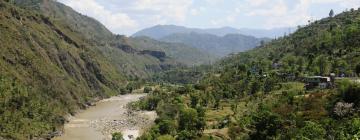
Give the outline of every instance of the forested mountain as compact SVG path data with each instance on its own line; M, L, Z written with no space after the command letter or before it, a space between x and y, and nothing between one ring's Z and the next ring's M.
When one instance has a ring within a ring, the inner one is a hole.
M52 0L15 0L14 3L19 6L25 8L29 10L33 10L37 11L41 14L48 17L52 20L57 22L61 26L70 29L70 33L75 35L84 40L92 46L92 48L100 52L116 66L118 70L119 70L126 75L132 77L147 77L154 72L160 71L165 68L168 68L172 65L178 65L172 59L165 56L162 56L165 58L158 58L157 56L153 56L149 53L143 53L142 50L137 50L132 46L127 43L128 38L124 36L116 35L113 34L97 21L89 17L82 15L78 13L72 9L60 3L56 2Z
M191 47L196 48L206 53L208 53L218 58L226 56L232 53L236 53L245 51L256 47L260 45L262 41L267 41L270 39L264 38L256 38L256 37L239 34L241 31L234 28L227 27L216 29L204 29L188 28L180 26L170 25L159 25L151 28L145 29L134 34L133 36L137 37L144 36L156 39L162 41L172 43L181 43Z
M176 61L189 66L195 66L203 64L209 64L213 62L215 62L216 57L206 51L192 47L186 45L182 43L170 43L158 41L147 37L130 37L128 43L130 44L136 48L142 50L153 50L165 52L168 56L175 59Z
M360 120L359 116L360 98L358 94L360 90L360 84L352 80L360 75L360 10L351 9L334 17L330 13L331 16L315 22L301 28L296 32L288 36L283 37L262 45L255 49L228 57L214 65L212 70L206 72L200 81L192 85L186 85L178 87L170 86L165 86L155 91L147 98L134 105L135 107L157 111L159 116L155 126L141 137L141 139L151 138L202 139L286 139L358 139L360 131ZM330 72L338 76L347 76L347 78L338 78L327 88L304 89L307 76L330 76ZM173 77L169 75L163 77Z
M87 42L82 36L63 24L37 12L28 10L24 10L4 1L0 1L0 43L1 41L0 61L0 137L12 139L30 139L44 137L60 128L65 122L64 116L86 106L86 104L97 98L103 98L118 94L120 90L126 83L126 77L105 58L106 57L91 46L95 45Z
M193 32L201 34L209 34L219 36L224 36L228 34L240 34L249 36L253 36L259 38L274 38L282 36L286 33L287 34L294 32L296 30L293 28L286 28L264 29L238 29L230 27L214 28L205 29L193 28L189 28L181 26L171 25L158 25L156 26L144 29L133 34L133 36L145 36L150 37L156 39L160 39L167 36L174 34L188 34Z
M147 44L136 44L136 47L129 43L132 39L127 37L113 34L100 23L90 17L85 16L78 13L72 9L60 3L49 0L15 0L16 5L29 9L38 11L43 14L60 23L64 26L69 28L74 32L84 38L89 42L94 43L93 47L99 50L123 72L131 77L147 77L155 72L167 69L171 67L181 65L180 63L185 59L196 56L200 56L194 60L200 60L193 63L190 61L186 61L187 65L201 64L204 62L202 57L206 54L195 49L193 49L192 53L189 53L190 57L186 53L179 55L174 59L166 55L171 53L174 54L174 50L183 51L181 47L177 44L157 42L157 47L159 48L167 46L161 50L170 50L167 52L156 52L155 50L151 50L150 47L146 47ZM166 53L160 59L159 56L151 56L157 53ZM184 47L184 51L189 50L189 47ZM171 50L165 48L172 47L176 48Z
M232 53L242 52L248 50L252 49L260 45L263 40L264 42L269 39L259 39L251 36L247 36L238 34L228 34L222 37L216 36L217 35L205 34L204 34L192 32L190 33L182 33L172 34L168 36L166 36L160 39L162 41L166 42L179 43L183 43L185 44L209 53L218 57L218 58L226 56Z

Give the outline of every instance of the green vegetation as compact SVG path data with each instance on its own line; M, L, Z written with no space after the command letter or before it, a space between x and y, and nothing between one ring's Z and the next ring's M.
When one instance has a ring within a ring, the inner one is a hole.
M123 135L121 133L117 132L118 133L113 133L112 136L112 140L124 140Z
M22 9L3 1L0 1L0 39L1 45L0 58L0 75L2 82L0 88L0 102L1 106L0 110L0 136L5 138L14 139L27 139L45 137L49 138L56 134L65 121L64 115L69 114L73 114L78 110L85 107L90 103L95 101L95 98L99 99L119 94L119 90L126 82L126 78L110 63L106 60L102 54L98 53L91 47L75 34L70 32L70 29L62 26L57 22L52 20L47 17L36 12Z
M176 61L186 65L187 66L194 66L204 64L208 64L211 62L215 61L215 56L212 55L206 52L207 51L200 50L196 48L179 43L168 43L155 40L152 39L147 37L137 37L133 38L129 38L128 40L129 44L130 44L136 48L143 50L154 50L161 51L166 53L168 57L170 57L176 60Z
M176 139L357 139L360 133L359 118L359 99L358 95L360 85L350 80L337 80L333 89L316 89L309 91L304 89L304 77L313 75L328 76L333 72L337 76L344 76L351 77L357 75L359 55L360 11L350 10L350 11L312 23L292 34L272 41L250 51L231 56L214 65L212 69L205 74L203 73L199 82L194 82L190 85L178 86L164 84L157 89L144 100L134 104L138 109L155 110L159 115L155 125L140 139L157 139L158 137L169 136ZM165 77L173 77L178 78L182 70L175 70L158 79L173 79ZM186 80L176 80L172 83L181 83ZM186 73L195 72L190 70Z
M153 90L152 89L151 87L144 87L144 88L143 92L145 93L149 93Z
M181 65L173 59L168 57L164 52L156 50L145 50L134 47L128 43L129 38L113 34L97 21L89 17L80 14L68 7L53 0L8 0L0 2L0 40L1 44L0 59L0 75L2 82L0 86L0 137L8 139L27 139L50 138L58 134L66 120L64 116L69 114L73 115L80 109L84 109L90 104L100 99L120 94L125 94L141 87L144 79L157 72Z
M29 139L50 138L56 135L66 121L65 115L72 114L99 99L115 95L128 93L142 88L150 77L153 83L161 83L156 86L144 87L143 91L150 94L142 100L132 104L133 109L146 110L155 110L158 116L153 127L138 139L143 140L229 139L360 139L360 95L360 85L352 80L337 80L333 88L324 89L304 90L304 77L315 75L327 76L333 73L337 76L353 78L360 74L360 10L351 10L335 16L330 12L330 17L309 24L291 35L276 39L268 43L262 43L259 47L249 51L230 56L211 66L201 66L193 68L187 68L167 56L175 57L179 61L188 65L204 63L206 54L190 49L170 48L173 44L162 44L158 41L129 38L113 34L95 20L79 14L67 7L54 1L34 0L9 0L0 2L0 41L2 45L0 56L0 138L13 139ZM122 139L121 133L114 133L113 139ZM185 55L174 54L177 52L192 52ZM145 48L147 42L151 42L151 49Z

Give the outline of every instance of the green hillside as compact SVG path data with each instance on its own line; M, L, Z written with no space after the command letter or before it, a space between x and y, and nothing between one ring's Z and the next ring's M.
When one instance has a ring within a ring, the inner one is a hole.
M136 48L143 50L155 50L164 52L170 57L183 64L190 66L205 64L209 64L215 61L216 56L206 53L208 52L204 51L191 47L184 45L186 44L176 43L168 43L155 40L145 37L137 37L133 38L129 38L129 44L131 44Z
M170 67L178 65L173 58L168 58L162 60L150 55L142 53L134 47L127 43L128 38L124 36L116 35L113 34L108 30L99 22L89 17L80 14L75 11L69 7L57 2L50 0L14 0L13 2L18 6L22 7L29 10L33 10L37 11L46 16L59 23L59 26L70 29L71 33L81 38L88 43L91 44L92 48L103 53L103 55L123 73L130 78L141 78L143 79L148 77L155 72L157 72Z
M164 85L159 87L148 97L132 106L147 110L156 110L159 116L154 127L140 138L143 139L220 139L253 139L257 140L272 139L358 139L360 132L360 120L359 115L360 100L359 96L360 84L352 79L358 79L360 72L359 56L360 48L360 11L353 9L335 16L323 19L300 28L293 34L274 40L255 49L228 57L214 65L213 69L203 74L203 78L197 83L182 86ZM308 90L304 89L306 76L328 76L331 72L338 76L347 76L343 78L337 78L332 86L324 89L318 88Z
M100 99L119 94L130 80L146 79L155 73L169 69L173 67L182 66L186 63L190 65L200 63L203 59L192 62L185 58L190 55L174 55L175 52L189 52L194 56L201 51L187 50L179 46L173 49L172 44L166 43L163 49L162 42L157 42L160 47L156 48L141 48L132 43L131 39L123 36L113 34L97 21L89 17L80 14L68 7L55 1L49 0L11 0L7 1L0 1L0 40L1 44L0 59L0 104L0 137L12 139L31 139L51 137L57 133L65 122L64 115L73 114L79 109L84 108L90 103Z
M325 19L311 23L311 24L299 29L293 34L278 39L250 51L224 60L223 64L236 65L242 63L250 64L251 63L257 63L259 67L265 71L271 69L273 63L277 63L283 65L278 70L284 73L293 74L297 76L306 75L321 75L325 76L334 73L339 76L344 73L347 76L354 76L356 73L356 66L359 65L360 56L359 54L360 50L359 45L360 47L359 36L360 12L356 10L342 13L334 17L325 18ZM234 63L235 59L239 63Z
M118 94L121 87L126 84L126 79L112 64L107 61L103 55L95 50L79 36L72 33L71 29L62 26L56 21L36 12L21 9L1 0L0 3L0 40L1 44L0 59L0 129L0 136L12 139L29 139L39 137L46 137L46 135L57 130L63 124L65 120L63 116L69 113L73 113L80 108L84 108L86 104L92 102L96 98L103 98Z
M92 44L92 46L103 53L107 59L108 59L124 74L131 78L139 78L144 79L157 72L181 65L180 63L184 63L187 65L196 65L204 62L205 56L206 54L194 49L192 49L175 44L159 42L152 42L152 44L144 44L143 42L150 41L147 39L135 39L113 34L100 23L90 17L85 16L78 13L69 7L52 0L14 0L15 4L24 8L38 11L61 24L61 26L68 28L75 34L85 39ZM160 51L165 53L165 58L160 60L160 59L147 53L142 53L145 51ZM189 58L192 58L196 61L189 61Z

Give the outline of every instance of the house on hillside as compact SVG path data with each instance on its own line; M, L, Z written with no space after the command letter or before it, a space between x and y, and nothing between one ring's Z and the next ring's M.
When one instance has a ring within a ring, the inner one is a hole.
M311 77L306 77L305 80L305 86L306 90L314 89L317 88L324 89L331 88L332 86L332 78L330 77L317 76L313 76Z

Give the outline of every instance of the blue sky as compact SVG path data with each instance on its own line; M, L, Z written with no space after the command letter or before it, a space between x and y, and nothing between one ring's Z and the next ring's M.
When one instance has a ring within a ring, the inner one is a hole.
M328 16L330 9L334 9L335 13L339 13L347 9L360 7L360 0L57 0L81 13L97 19L113 32L117 34L121 34L130 35L139 30L156 25L172 24L190 27L205 28L212 28L228 26L238 28L248 28L267 29L283 27L293 27L306 24L308 20L316 20Z

